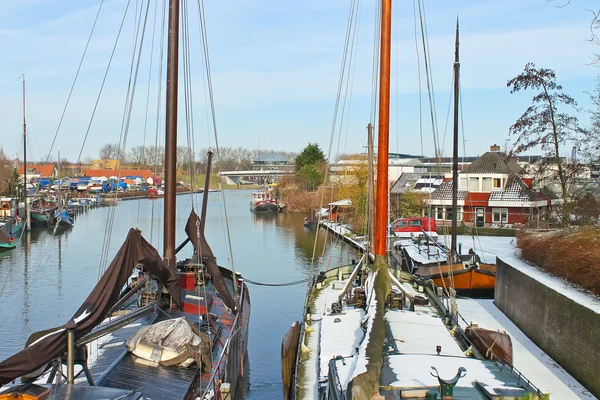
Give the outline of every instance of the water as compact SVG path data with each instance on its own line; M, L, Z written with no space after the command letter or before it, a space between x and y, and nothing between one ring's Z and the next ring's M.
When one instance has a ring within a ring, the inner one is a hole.
M152 200L139 200L121 201L118 206L93 209L76 217L75 227L54 233L48 228L35 228L32 232L24 234L16 250L0 253L0 361L21 349L31 333L63 324L72 316L97 282L100 268L108 264L124 240L130 227L141 229L144 236L162 252L162 199ZM249 211L250 192L246 190L230 190L223 193L209 193L206 235L220 265L231 267L222 198L225 194L235 269L248 279L266 283L280 283L300 280L309 276L315 236L315 231L303 227L303 214L256 215ZM251 314L248 346L250 382L247 399L282 399L280 349L283 336L293 322L301 317L306 285L275 287L249 285L251 304ZM345 244L329 240L324 253L325 233L322 229L317 242L317 255L323 254L321 264L323 268L349 262L358 255ZM177 195L177 244L186 238L183 229L193 203L200 214L201 195ZM115 216L106 259L101 265L103 244L108 237L106 231L113 212ZM190 257L192 249L188 246L179 253L178 258Z

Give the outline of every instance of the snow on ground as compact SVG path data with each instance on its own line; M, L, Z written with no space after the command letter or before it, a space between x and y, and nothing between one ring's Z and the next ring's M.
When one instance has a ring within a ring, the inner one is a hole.
M550 392L550 399L570 400L581 399L597 399L551 358L538 347L503 313L493 304L493 300L483 299L457 299L460 314L469 322L477 322L480 327L488 329L506 331L511 337L513 348L513 362L514 366L544 392ZM463 328L467 325L462 323Z
M600 299L593 295L586 293L580 288L560 278L554 276L534 266L529 264L520 258L519 251L516 246L515 238L511 237L502 237L484 236L472 238L471 236L458 236L458 244L462 243L462 252L465 253L476 244L474 249L481 257L483 262L488 262L493 261L496 256L503 261L536 280L553 289L576 302L600 314ZM449 238L445 238L449 243Z

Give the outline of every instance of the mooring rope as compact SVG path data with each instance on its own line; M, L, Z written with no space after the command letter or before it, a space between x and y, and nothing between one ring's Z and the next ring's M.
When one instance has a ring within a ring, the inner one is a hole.
M302 284L308 282L308 278L303 279L296 281L289 282L283 283L266 283L254 281L247 278L244 278L244 282L260 286L280 287L285 286L290 286Z

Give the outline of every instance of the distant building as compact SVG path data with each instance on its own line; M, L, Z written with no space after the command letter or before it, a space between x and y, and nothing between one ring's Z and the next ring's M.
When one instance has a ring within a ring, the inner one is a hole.
M345 184L352 184L356 183L358 175L366 173L368 166L366 155L361 155L360 158L348 159L342 159L330 167L330 180L332 183ZM423 163L419 160L419 156L415 156L404 154L390 153L388 159L388 179L390 183L395 182L404 173L411 173L426 172ZM375 155L374 160L374 170L376 174L377 158Z
M114 159L108 159L104 160L92 160L91 164L93 169L98 169L117 170L121 168L121 164L120 160Z
M253 161L251 166L251 170L260 171L282 171L291 172L295 171L295 164L291 162L288 158L280 154L276 153L266 153L262 154Z
M58 173L57 168L55 164L31 164L27 163L27 180L29 181L41 179L53 179L57 178ZM20 178L23 178L24 172L24 164L20 164L18 170L18 174Z

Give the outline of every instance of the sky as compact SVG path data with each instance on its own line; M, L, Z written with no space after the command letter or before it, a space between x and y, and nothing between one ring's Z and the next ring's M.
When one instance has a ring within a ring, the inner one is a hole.
M365 152L367 124L371 121L373 48L376 2L361 0L351 73L346 73L344 112L339 111L334 125L334 113L351 1L336 0L282 1L251 0L211 1L205 3L206 26L219 145L299 152L310 142L316 142L329 156ZM589 42L592 14L587 10L599 8L596 1L576 0L561 8L561 3L542 0L464 0L460 1L432 0L424 1L438 131L444 155L450 155L452 120L448 121L456 18L460 19L462 121L461 154L472 156L483 154L493 143L510 149L509 128L529 105L534 92L509 93L505 82L521 73L527 61L556 71L558 83L585 109L591 107L587 93L594 90L599 70L590 64L594 52L600 53L600 48ZM164 92L164 80L158 76L162 6L152 1L149 7L134 100L128 125L124 121L137 22L147 14L145 0L105 0L52 152L53 158L59 146L62 157L72 161L96 158L103 143L118 143L126 130L126 151L137 145L162 143L164 135L164 100L159 100L158 91ZM0 127L2 148L9 157L22 156L22 74L26 75L28 158L37 160L47 157L101 1L97 0L0 0ZM423 56L416 53L413 1L394 1L392 57L390 148L392 152L433 155L431 120L423 70ZM189 2L191 98L194 122L193 148L197 151L215 145L206 87L195 0ZM189 145L185 125L183 75L180 71L180 145ZM93 120L90 120L122 20L123 27ZM584 112L580 118L584 124L588 121Z

